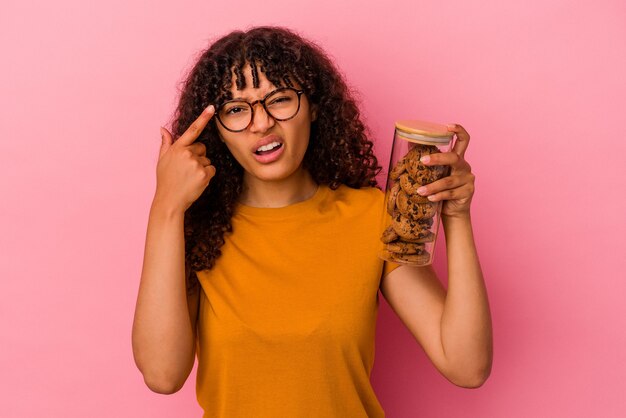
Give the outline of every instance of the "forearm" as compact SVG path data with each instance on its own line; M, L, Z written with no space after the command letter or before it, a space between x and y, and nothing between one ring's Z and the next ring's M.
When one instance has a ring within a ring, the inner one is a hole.
M150 213L147 231L143 266L134 320L132 338L134 356L137 365L151 389L164 392L175 391L186 379L193 365L195 337L188 310L185 278L184 215L183 210L169 210L154 202Z
M446 359L451 375L459 376L459 380L482 383L490 373L492 358L492 326L487 294L474 241L469 212L465 217L441 217L446 237L448 265L448 288L441 320L441 339Z

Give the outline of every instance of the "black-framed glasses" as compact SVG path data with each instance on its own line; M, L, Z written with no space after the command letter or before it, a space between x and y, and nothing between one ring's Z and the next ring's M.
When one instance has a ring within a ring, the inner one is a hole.
M261 104L268 115L278 121L285 121L291 119L297 115L300 107L301 96L305 90L299 90L289 87L282 87L270 92L262 98L251 103L240 99L227 101L217 106L216 112L216 116L218 120L224 128L232 132L241 132L248 128L252 122L254 117L254 108L257 103Z

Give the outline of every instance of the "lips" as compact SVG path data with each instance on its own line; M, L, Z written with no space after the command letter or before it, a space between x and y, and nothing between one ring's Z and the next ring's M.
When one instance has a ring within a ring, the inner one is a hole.
M281 144L285 144L282 138L276 135L268 135L257 142L254 147L251 151L256 155L256 151L257 151L259 147L270 144L274 142L277 142Z
M285 149L285 144L282 139L282 138L276 135L269 135L257 142L252 152L252 154L257 162L263 164L269 164L279 159ZM259 148L263 148L263 150L259 150Z
M272 152L276 150L281 147L282 147L282 144L276 141L264 146L261 146L255 153L258 155L264 155Z

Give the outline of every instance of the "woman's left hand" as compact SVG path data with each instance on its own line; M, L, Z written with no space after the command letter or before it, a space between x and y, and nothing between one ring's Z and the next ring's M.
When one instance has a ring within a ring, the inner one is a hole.
M432 202L443 200L441 215L449 217L461 217L469 215L471 200L474 193L474 183L475 177L468 162L463 158L469 143L470 135L460 124L450 124L447 130L456 133L457 139L452 151L448 152L431 154L422 158L422 163L428 166L439 165L450 165L450 175L419 188L418 193L427 197Z

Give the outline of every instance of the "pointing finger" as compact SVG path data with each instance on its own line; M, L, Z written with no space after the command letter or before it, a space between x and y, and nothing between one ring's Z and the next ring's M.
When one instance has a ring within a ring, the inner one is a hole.
M215 110L214 105L209 105L176 141L176 143L180 143L181 146L191 145L198 137L202 132L206 126L209 120L213 117Z

